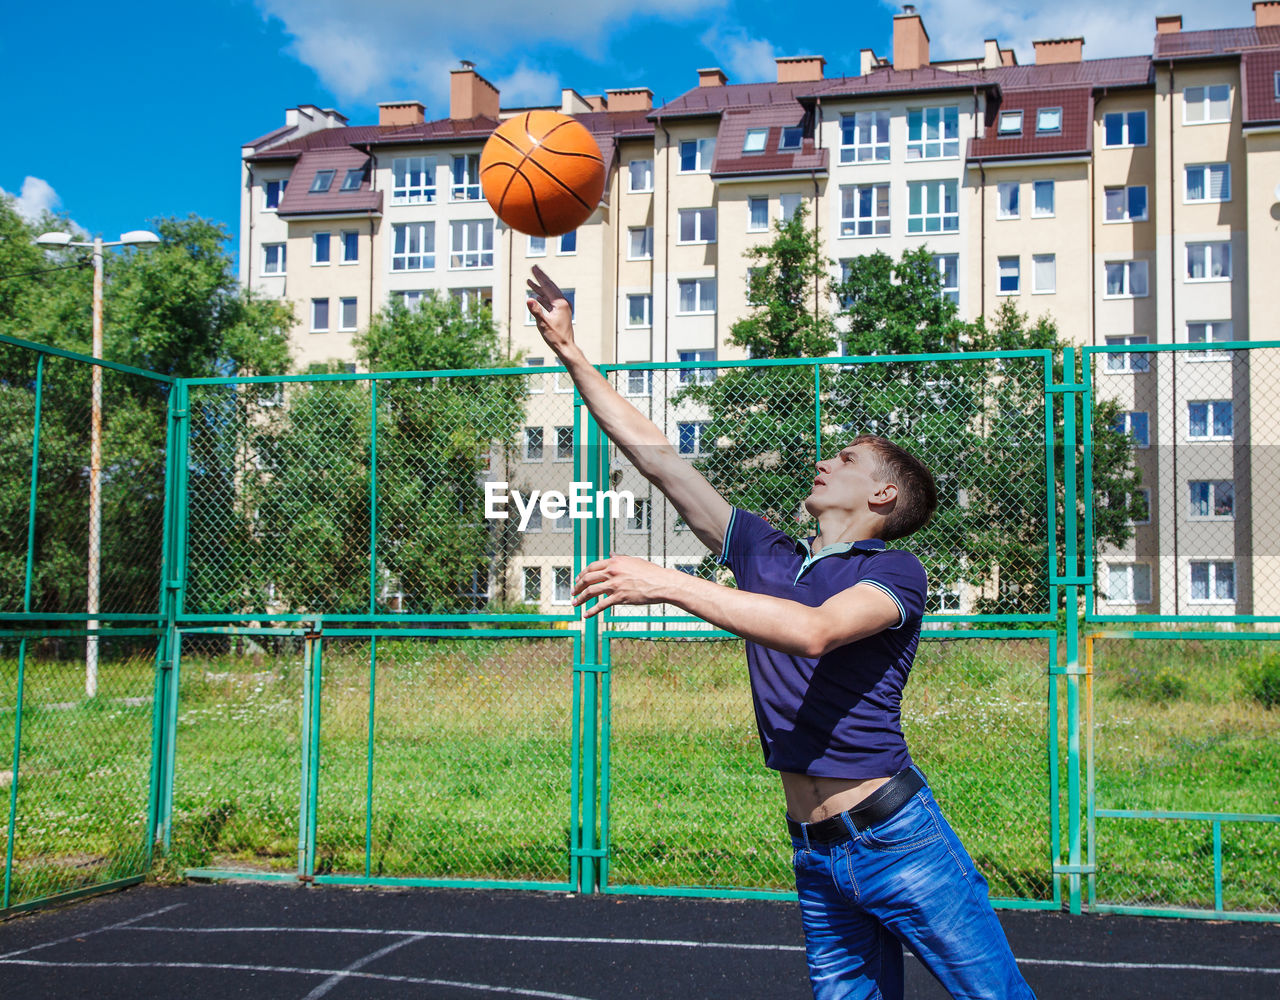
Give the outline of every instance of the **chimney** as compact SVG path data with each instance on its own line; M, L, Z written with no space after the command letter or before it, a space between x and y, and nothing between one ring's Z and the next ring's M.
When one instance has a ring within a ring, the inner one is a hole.
M1067 63L1078 63L1082 61L1082 53L1084 42L1083 38L1059 39L1034 41L1034 65L1045 65Z
M1155 17L1156 34L1178 33L1182 30L1182 15L1165 15Z
M451 71L450 118L456 120L463 120L483 116L499 118L499 93L496 87L477 73L472 62L463 59L461 68Z
M584 98L590 110L596 112L609 111L608 98L603 95L587 95Z
M1014 66L1018 65L1015 49L1005 49L1001 48L999 51L1002 66Z
M929 39L921 18L912 5L904 5L902 13L894 15L893 28L893 69L901 71L907 71L929 66Z
M652 109L653 103L653 93L651 89L646 87L615 90L606 91L608 107L611 111L648 111Z
M1258 0L1253 5L1256 27L1275 26L1280 26L1280 0Z
M588 100L580 95L573 88L562 88L562 100L560 110L562 114L570 115L588 112L592 110Z
M820 56L799 56L795 57L780 57L776 59L778 83L819 81L823 79L824 73L825 59Z
M698 87L706 87L723 86L727 84L728 79L724 72L718 68L707 68L698 70Z
M425 120L425 107L420 101L406 101L384 102L378 103L379 113L379 125L385 127L402 127L423 124Z
M1001 50L997 39L986 39L984 43L984 55L982 64L983 68L996 68L1002 66Z
M882 61L877 57L872 49L865 48L860 50L860 75L864 76L874 71L882 65Z

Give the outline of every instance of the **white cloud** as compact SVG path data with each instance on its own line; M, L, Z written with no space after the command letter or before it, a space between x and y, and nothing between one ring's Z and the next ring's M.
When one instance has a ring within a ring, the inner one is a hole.
M606 34L636 17L682 18L723 6L729 0L561 0L552 8L525 0L461 0L449 4L447 16L442 17L441 4L414 0L254 0L264 15L279 20L293 40L290 53L309 66L342 101L368 101L420 97L439 112L448 103L448 70L457 66L460 59L476 61L478 71L485 75L485 60L496 64L522 49L550 42L599 57ZM528 87L527 93L558 90L558 85L543 87L550 74L522 66L510 76L514 87Z
M771 81L776 79L776 53L774 45L767 40L752 38L742 28L732 28L726 31L713 27L705 33L700 40L711 51L727 74L731 83L741 83Z
M560 99L561 82L555 74L532 68L522 62L512 73L493 82L501 94L503 105L512 107L536 105L558 104Z
M51 184L41 178L29 175L24 178L20 193L12 196L15 200L15 209L22 218L28 222L38 222L47 214L57 214L61 206L61 199ZM75 221L67 220L74 234L81 235L85 232ZM0 195L9 194L0 188Z

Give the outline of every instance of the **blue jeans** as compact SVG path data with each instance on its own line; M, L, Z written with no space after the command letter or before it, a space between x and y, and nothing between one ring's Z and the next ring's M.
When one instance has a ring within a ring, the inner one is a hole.
M943 816L927 784L891 817L859 833L843 813L851 837L837 844L823 844L809 839L807 826L793 838L795 875L805 933L807 956L815 1000L902 1000L904 943L955 998L1035 998L1022 976L988 898L988 886Z

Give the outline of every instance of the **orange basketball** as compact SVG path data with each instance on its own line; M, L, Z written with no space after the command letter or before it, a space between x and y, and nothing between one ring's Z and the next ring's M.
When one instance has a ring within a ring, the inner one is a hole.
M587 129L571 117L552 111L534 109L503 122L491 135L483 149L480 162L480 178L485 197L499 218L516 230L532 236L554 236L570 232L586 221L599 203L604 187L604 161L598 145Z

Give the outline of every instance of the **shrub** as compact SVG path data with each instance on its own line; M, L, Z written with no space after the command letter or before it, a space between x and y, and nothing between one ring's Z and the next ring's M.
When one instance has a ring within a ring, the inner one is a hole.
M1268 709L1280 705L1280 655L1273 654L1245 666L1242 671L1245 693Z
M1131 699L1161 704L1180 699L1185 696L1188 688L1188 681L1183 674L1168 666L1150 666L1148 667L1134 667L1122 672L1117 681L1120 694Z

